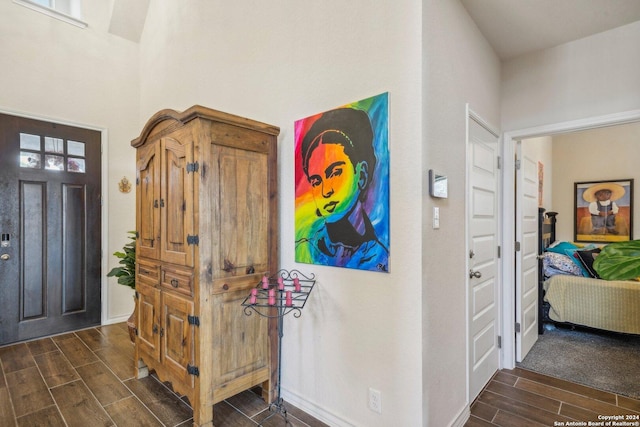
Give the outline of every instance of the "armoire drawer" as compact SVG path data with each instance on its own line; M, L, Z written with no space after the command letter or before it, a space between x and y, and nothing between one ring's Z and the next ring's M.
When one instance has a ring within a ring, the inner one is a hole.
M136 264L137 273L138 277L142 279L146 279L153 283L157 283L160 277L160 267L158 263L154 261L142 258L138 258Z
M191 270L178 268L177 267L163 266L161 272L161 287L169 289L191 296L193 295L193 273Z

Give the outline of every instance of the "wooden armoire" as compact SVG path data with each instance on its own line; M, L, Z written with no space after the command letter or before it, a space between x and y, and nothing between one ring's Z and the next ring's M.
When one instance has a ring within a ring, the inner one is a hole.
M241 303L265 273L276 273L278 260L277 167L277 127L200 106L194 106L185 111L163 110L152 116L132 144L136 149L136 206L137 256L136 287L137 321L135 345L136 373L139 379L154 369L161 381L169 381L176 392L187 396L194 410L194 426L212 426L214 404L249 388L261 384L265 400L269 403L275 398L277 375L277 332L275 322L262 316L245 314Z

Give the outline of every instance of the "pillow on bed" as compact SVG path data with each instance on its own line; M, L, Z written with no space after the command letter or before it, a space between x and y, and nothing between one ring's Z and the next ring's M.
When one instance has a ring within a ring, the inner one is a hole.
M600 277L593 267L594 262L601 250L600 248L593 248L595 249L581 250L574 252L574 257L576 257L582 265L584 269L588 272L589 276L593 278L599 279Z
M574 244L569 242L563 241L556 243L546 248L546 251L565 255L566 250L571 249L576 249L579 247Z
M569 256L572 260L581 270L583 276L588 277L592 277L588 269L584 267L584 265L576 254L576 252L586 250L591 250L596 248L596 245L592 244L588 244L588 245L571 249L566 249L565 254Z
M543 255L543 267L546 272L549 269L557 270L563 273L568 275L583 276L582 270L577 264L572 261L570 257L564 254L557 253L553 252L545 252ZM550 276L554 274L545 274L545 275Z

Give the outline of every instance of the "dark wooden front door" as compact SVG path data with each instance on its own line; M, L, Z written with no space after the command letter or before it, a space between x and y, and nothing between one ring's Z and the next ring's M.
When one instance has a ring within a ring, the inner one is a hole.
M1 114L0 116L0 345L99 324L101 317L101 166L100 132Z

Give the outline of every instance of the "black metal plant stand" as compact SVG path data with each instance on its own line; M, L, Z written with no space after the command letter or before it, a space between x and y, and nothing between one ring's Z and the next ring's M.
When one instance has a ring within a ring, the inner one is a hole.
M281 373L283 326L283 317L292 312L294 317L299 318L306 303L307 299L315 285L315 275L307 276L296 270L280 270L273 276L263 278L245 299L242 303L246 315L252 315L254 312L263 317L277 319L278 339L278 365L277 398L269 407L270 415L261 421L260 426L266 421L277 414L281 414L285 420L285 425L291 425L287 417L288 416L284 402L281 396Z

